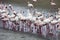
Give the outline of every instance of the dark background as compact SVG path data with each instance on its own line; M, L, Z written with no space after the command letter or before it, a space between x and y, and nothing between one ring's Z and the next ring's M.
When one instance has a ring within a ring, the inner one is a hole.
M2 1L4 3L15 3L21 5L25 5L26 6L28 1L30 1L30 3L31 3L35 6L33 7L38 7L49 8L51 7L50 2L50 0L39 0L36 2L32 2L32 0L0 0L0 3ZM56 7L58 7L59 9L60 5L60 0L54 0L55 4L56 2Z

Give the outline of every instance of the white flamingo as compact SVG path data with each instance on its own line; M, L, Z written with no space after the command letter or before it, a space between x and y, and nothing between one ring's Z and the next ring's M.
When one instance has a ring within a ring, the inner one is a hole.
M9 7L13 12L13 7L10 3L9 6Z
M56 3L52 2L51 1L51 5L56 5Z
M28 7L33 7L33 3L32 5L29 1L28 3Z
M54 0L51 0L51 5L56 5L56 3L54 3Z
M59 12L58 10L58 14L60 14L60 8L58 8Z
M38 0L33 0L35 2Z

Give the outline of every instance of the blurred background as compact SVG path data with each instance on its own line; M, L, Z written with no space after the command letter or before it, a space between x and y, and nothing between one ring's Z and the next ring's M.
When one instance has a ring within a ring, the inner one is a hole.
M37 2L33 2L32 0L0 0L1 1L4 3L12 3L24 6L27 6L27 3L28 1L34 5L34 7L41 8L39 7L46 8L50 8L50 0L37 0ZM54 0L55 4L56 2L56 7L58 7L59 9L60 5L60 0Z

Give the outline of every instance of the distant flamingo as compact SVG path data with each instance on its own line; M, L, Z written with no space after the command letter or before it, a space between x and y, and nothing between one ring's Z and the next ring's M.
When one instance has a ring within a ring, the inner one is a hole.
M53 1L55 0L51 0L50 4L51 2L51 5L55 5L57 4Z

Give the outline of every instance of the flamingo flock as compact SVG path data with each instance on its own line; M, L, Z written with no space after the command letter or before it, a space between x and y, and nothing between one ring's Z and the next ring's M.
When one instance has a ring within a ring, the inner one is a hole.
M58 13L55 16L51 15L47 18L44 16L44 14L41 13L41 12L36 12L34 16L30 12L28 12L28 16L27 17L23 16L23 14L19 13L16 12L11 4L8 5L8 8L7 5L4 5L4 4L0 4L0 21L2 21L2 27L3 29L8 29L8 30L19 31L19 32L27 32L28 33L36 34L40 36L44 36L44 37L55 37L56 38L56 40L58 39L57 37L59 34L58 32L60 32L59 30L60 30L60 11L58 11ZM12 12L11 15L8 14L10 13L9 10L11 10ZM31 4L28 5L29 6L31 5L31 6L34 6ZM8 9L10 9L8 10ZM54 3L53 3L54 4ZM48 15L47 16L48 16ZM58 32L57 32L58 31Z

